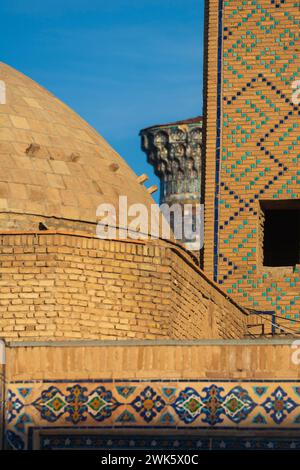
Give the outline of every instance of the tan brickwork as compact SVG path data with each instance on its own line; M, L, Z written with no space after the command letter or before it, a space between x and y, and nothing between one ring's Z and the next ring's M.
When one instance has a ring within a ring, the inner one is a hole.
M249 316L240 314L240 307L229 301L214 283L208 282L206 278L199 274L201 271L188 261L187 257L181 257L179 253L177 256L172 255L172 301L170 326L171 330L171 337L180 339L215 338L241 338L245 335L246 329L246 325L252 321Z
M205 17L206 21L206 42L205 47L206 51L205 76L205 82L206 92L204 98L204 102L206 109L204 109L204 121L203 125L205 149L204 150L204 158L205 172L203 172L203 178L202 191L204 191L202 202L205 204L204 223L205 234L204 241L205 245L204 250L204 268L206 273L209 277L213 278L214 229L213 220L214 209L215 181L215 164L216 142L217 87L218 80L217 69L217 56L218 18L218 0L206 1L206 13Z
M187 379L191 378L216 380L221 379L295 379L300 378L300 370L299 365L294 364L291 359L292 349L289 343L277 344L271 341L262 343L251 341L247 343L234 344L225 341L220 344L193 342L186 344L166 344L161 345L150 342L148 344L112 346L99 343L93 346L88 344L72 346L46 345L11 347L7 347L7 381L16 380L66 379L73 380L84 378L89 379L149 378L154 379Z
M150 217L153 200L127 165L94 130L70 109L33 81L1 62L0 74L6 85L6 103L0 108L0 156L1 160L0 183L0 264L1 268L0 289L0 337L7 339L57 340L96 339L241 338L247 333L247 313L227 297L199 270L183 248L164 241L102 241L96 238L96 210L99 203L113 203L118 218L119 196L128 196L128 205L136 202L144 204ZM147 232L155 228L149 226Z
M246 334L247 315L208 280L181 247L162 242L106 241L91 237L45 231L47 232L4 234L0 237L0 265L1 269L0 290L0 337L10 340L39 339L55 340L62 339L104 339L141 338L145 339L174 338L240 338Z
M32 216L39 216L42 222L46 217L49 228L65 228L71 225L71 221L96 223L96 208L102 203L109 203L114 205L118 214L118 199L120 195L128 197L128 204L142 203L149 209L154 202L144 186L137 183L137 176L125 162L96 131L67 106L50 93L29 78L5 64L0 63L0 79L6 83L6 104L0 104L0 213L4 213L7 217L0 217L0 226L1 230L19 227L24 230L28 230L33 221Z
M205 238L204 271L242 305L260 311L274 311L277 316L276 322L285 328L285 332L300 331L298 320L300 303L299 289L300 279L299 266L268 268L264 266L262 253L263 233L260 200L299 200L299 157L300 153L299 128L299 107L292 102L292 83L299 78L299 24L300 18L299 5L291 0L281 2L266 0L241 2L237 0L220 1L210 0L207 4L207 42L208 50L206 67L207 83L206 112L206 139ZM218 95L220 114L218 115Z

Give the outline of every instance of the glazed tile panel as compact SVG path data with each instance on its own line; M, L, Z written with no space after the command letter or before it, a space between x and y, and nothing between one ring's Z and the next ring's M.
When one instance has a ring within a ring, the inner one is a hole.
M118 437L108 434L92 435L94 434L69 434L49 435L42 432L39 435L38 445L40 449L46 450L67 449L82 449L87 450L91 449L114 450L132 449L149 450L164 450L187 451L192 450L196 451L207 450L300 450L300 440L293 438L286 439L277 437L265 438L255 436L249 437L231 438L225 435L215 438L205 438L197 436L167 435L169 436L146 435L148 436L135 435Z
M275 311L282 324L297 331L300 325L296 322L299 317L300 298L299 294L300 278L299 268L278 277L262 266L262 255L259 248L259 200L299 199L300 165L300 107L292 102L293 82L300 79L300 57L299 53L300 13L299 3L292 0L226 0L211 0L209 16L210 26L209 31L207 123L206 176L207 183L205 200L206 210L206 249L204 267L225 290L244 306L263 311ZM213 210L214 220L210 219Z
M28 437L32 429L69 429L71 434L75 429L110 429L114 430L127 429L161 430L168 429L175 431L184 429L195 430L210 430L214 429L225 430L270 430L287 429L297 431L300 425L300 381L267 381L257 382L245 381L241 382L229 381L108 381L80 381L72 383L67 381L12 383L8 387L6 401L6 436L8 444L15 448L26 448L28 444Z

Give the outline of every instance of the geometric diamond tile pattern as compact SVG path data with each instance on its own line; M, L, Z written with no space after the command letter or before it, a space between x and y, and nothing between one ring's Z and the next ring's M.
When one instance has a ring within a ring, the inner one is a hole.
M293 82L300 79L300 13L299 2L262 0L243 1L235 0L211 0L209 17L212 25L209 34L209 89L207 105L208 121L208 132L216 138L215 148L212 152L211 141L208 140L206 172L207 186L205 196L207 232L205 242L207 248L204 257L204 269L211 273L224 290L244 306L255 310L275 312L277 323L289 330L300 331L300 323L298 319L300 303L300 273L296 266L279 271L275 268L265 268L262 263L261 230L259 223L259 200L300 199L300 107L292 102ZM213 47L217 24L219 29L218 49ZM210 222L209 217L214 207L214 222ZM213 60L217 63L216 75L213 69ZM219 92L218 107L214 103ZM214 173L214 182L210 177L212 169ZM215 13L219 10L218 19Z

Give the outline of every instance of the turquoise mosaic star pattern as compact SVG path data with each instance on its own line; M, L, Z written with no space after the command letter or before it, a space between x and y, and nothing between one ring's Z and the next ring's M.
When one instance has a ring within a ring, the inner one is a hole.
M300 78L300 4L291 0L280 1L262 0L243 1L231 0L210 1L211 15L215 15L213 6L219 7L218 80L219 106L217 116L214 215L214 242L210 245L214 251L213 272L215 280L242 305L260 311L275 311L279 325L298 331L300 277L298 267L287 268L280 273L263 266L259 220L260 200L300 199L300 187L300 106L292 102L293 83ZM215 97L208 98L208 113Z

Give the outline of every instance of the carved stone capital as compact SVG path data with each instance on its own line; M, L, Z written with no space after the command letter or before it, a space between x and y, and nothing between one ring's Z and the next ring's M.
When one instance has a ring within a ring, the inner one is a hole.
M161 203L169 203L175 200L183 202L190 200L200 201L200 195L201 165L202 155L202 117L197 118L164 125L155 126L142 130L140 134L142 139L142 150L146 153L148 162L153 166L155 174L159 177L161 185L160 200Z

